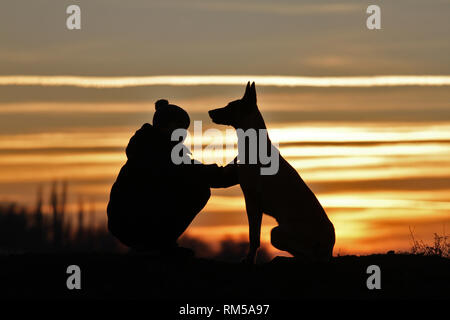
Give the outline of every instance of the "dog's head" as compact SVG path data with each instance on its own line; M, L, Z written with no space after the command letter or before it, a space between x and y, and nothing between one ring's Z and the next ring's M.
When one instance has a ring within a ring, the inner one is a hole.
M239 127L242 120L246 118L246 116L257 110L256 102L257 102L255 85L254 81L251 85L248 81L244 95L241 99L230 102L227 106L209 111L209 115L213 122L217 124L228 125L235 127Z

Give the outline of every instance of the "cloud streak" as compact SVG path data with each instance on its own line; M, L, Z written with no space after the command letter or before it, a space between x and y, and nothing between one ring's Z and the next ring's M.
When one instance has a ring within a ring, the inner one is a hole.
M117 77L66 76L47 76L25 75L10 75L8 76L0 76L0 86L67 86L87 88L117 88L151 86L200 86L217 85L226 86L241 85L249 81L254 81L260 86L285 87L382 87L405 86L450 86L450 76L414 75L407 76L401 75L375 76L337 77L318 77L284 76L240 75L183 75L161 76Z
M274 15L274 14L285 15L301 15L324 14L348 13L361 11L363 6L357 3L331 3L321 4L311 3L307 4L285 3L279 1L275 3L262 2L258 1L246 3L235 1L223 1L214 2L206 2L189 3L190 8L194 7L196 9L223 12L242 12L254 14L259 13ZM176 5L178 6L187 4L183 1Z

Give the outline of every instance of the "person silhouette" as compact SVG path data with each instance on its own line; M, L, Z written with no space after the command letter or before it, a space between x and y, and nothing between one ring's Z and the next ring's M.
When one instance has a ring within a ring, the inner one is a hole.
M171 153L174 146L184 141L185 136L179 141L172 141L171 136L173 131L177 129L189 129L190 119L186 111L177 105L169 104L167 100L161 99L155 103L155 112L153 118L153 125L146 123L138 130L130 140L126 149L127 161L120 171L116 180L111 189L109 202L107 207L108 227L109 231L125 245L139 251L169 251L178 247L177 240L207 203L211 195L210 188L224 188L238 184L237 165L233 162L224 167L214 164L206 165L189 158L190 162L177 165L171 160ZM188 156L187 146L183 156Z

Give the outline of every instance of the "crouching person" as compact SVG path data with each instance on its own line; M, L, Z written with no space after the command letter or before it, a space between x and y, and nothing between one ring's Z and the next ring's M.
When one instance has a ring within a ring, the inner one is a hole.
M138 251L157 251L164 252L173 250L177 248L177 240L206 204L210 197L210 188L224 188L238 184L238 178L236 164L230 164L224 167L212 165L185 163L177 165L172 162L171 155L173 147L181 141L171 141L171 133L178 128L189 129L190 119L186 111L177 106L169 104L166 100L158 100L155 105L156 109L153 119L153 125L146 123L135 134L131 139L126 149L127 160L111 189L110 198L107 209L109 231L124 244Z

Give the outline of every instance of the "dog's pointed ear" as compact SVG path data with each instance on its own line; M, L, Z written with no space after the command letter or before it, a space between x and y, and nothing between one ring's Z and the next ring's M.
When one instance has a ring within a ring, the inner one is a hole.
M249 100L252 104L256 105L257 101L257 97L256 93L255 82L253 82L250 87L249 92L248 98Z
M244 95L242 99L243 100L245 100L249 98L250 90L250 82L248 82L246 88Z

